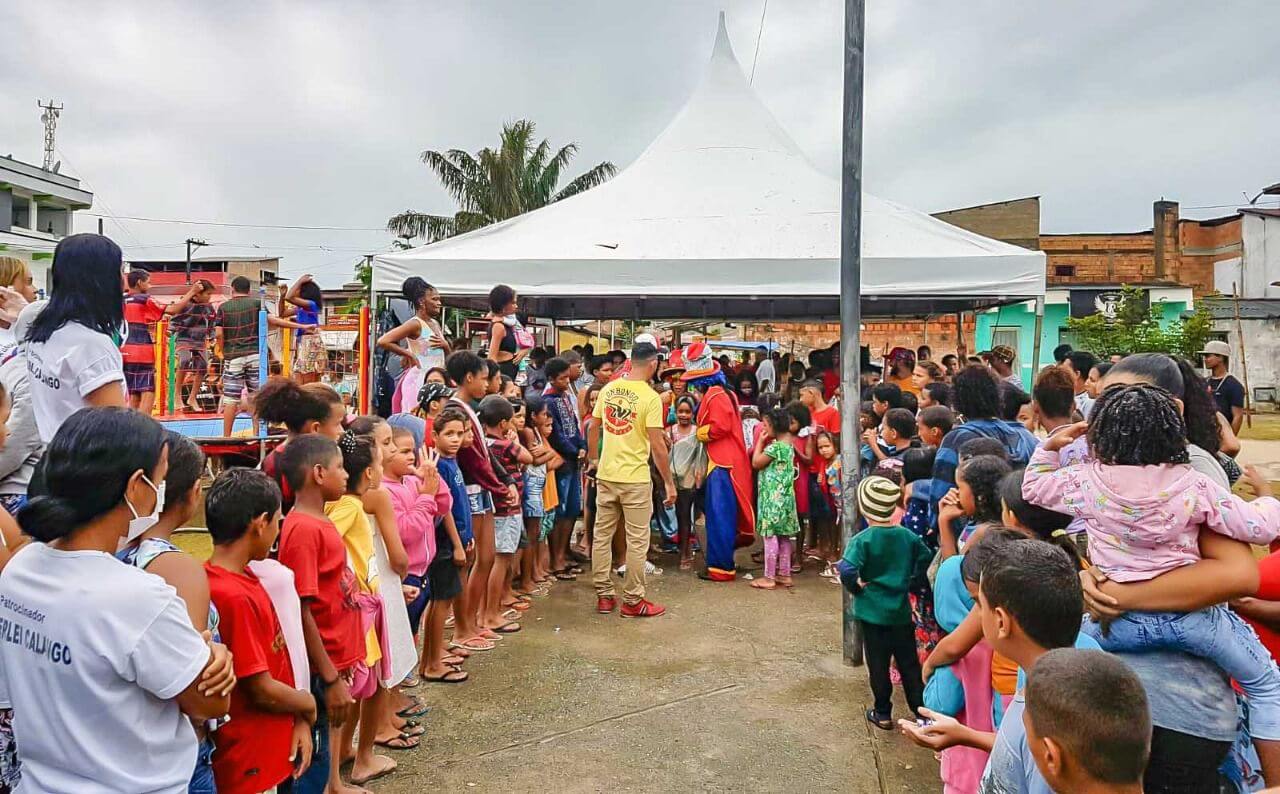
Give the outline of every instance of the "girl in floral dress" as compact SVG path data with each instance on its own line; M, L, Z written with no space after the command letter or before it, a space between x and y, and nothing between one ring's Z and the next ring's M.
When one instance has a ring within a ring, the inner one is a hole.
M795 487L796 455L792 440L792 418L784 408L767 411L764 417L764 432L759 433L753 448L752 467L759 472L758 489L757 529L764 540L764 576L752 582L752 587L759 589L774 589L779 584L788 588L792 586L791 561L793 550L793 539L800 531L796 505Z

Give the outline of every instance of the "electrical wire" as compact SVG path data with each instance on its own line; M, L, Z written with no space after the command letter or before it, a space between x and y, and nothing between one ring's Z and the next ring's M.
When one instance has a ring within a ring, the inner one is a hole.
M312 226L308 225L268 224L244 223L156 218L138 216L110 215L112 219L116 219L143 222L235 228L280 229L285 230L387 232L386 227ZM98 216L98 213L82 213L91 216Z
M758 58L768 0L764 0L762 7L762 11L753 56L749 80L749 85L753 85L755 71Z

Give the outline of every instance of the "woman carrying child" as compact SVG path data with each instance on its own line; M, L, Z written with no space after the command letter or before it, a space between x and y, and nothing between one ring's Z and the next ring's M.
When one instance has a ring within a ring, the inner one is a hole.
M1185 426L1179 407L1167 391L1147 384L1109 385L1093 408L1088 422L1070 426L1051 437L1033 456L1023 486L1023 496L1031 503L1072 514L1084 522L1093 564L1114 582L1142 582L1200 559L1197 536L1200 527L1255 545L1267 545L1280 534L1280 503L1270 496L1269 484L1251 469L1247 477L1259 497L1253 503L1244 501L1190 466ZM1250 700L1250 727L1269 786L1280 782L1280 673L1248 625L1222 604L1186 614L1171 612L1130 613L1110 622L1107 632L1090 619L1082 627L1110 651L1177 649L1213 660L1238 682ZM1086 432L1091 460L1062 468L1057 452Z
M753 449L752 460L753 469L760 471L758 485L758 529L764 540L764 577L752 581L751 586L758 589L772 590L779 584L790 589L792 585L791 565L793 550L793 539L800 533L795 501L795 451L791 441L792 416L783 409L774 409L764 416L764 431L759 434Z

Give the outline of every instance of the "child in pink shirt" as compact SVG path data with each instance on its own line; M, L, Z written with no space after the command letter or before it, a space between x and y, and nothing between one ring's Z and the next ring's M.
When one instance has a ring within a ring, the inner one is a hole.
M1124 582L1144 581L1200 559L1197 533L1201 525L1230 538L1266 546L1280 534L1280 502L1271 496L1269 485L1251 469L1246 476L1259 497L1248 503L1190 467L1181 409L1168 392L1150 384L1112 385L1097 401L1086 426L1092 460L1062 468L1058 451L1086 431L1084 422L1054 434L1031 456L1021 491L1029 503L1077 517L1084 523L1092 562L1112 580ZM1104 627L1089 619L1081 627L1109 651L1179 650L1212 660L1240 684L1250 701L1250 726L1269 786L1280 784L1280 671L1251 628L1223 604L1190 613L1130 612Z
M406 587L417 589L417 594L408 604L409 622L416 637L429 597L426 575L427 569L435 554L435 525L437 518L449 512L452 505L451 495L432 462L427 459L418 464L413 435L405 428L395 428L392 435L396 450L384 463L383 487L390 497L395 514L397 528L408 559L408 572L403 582Z

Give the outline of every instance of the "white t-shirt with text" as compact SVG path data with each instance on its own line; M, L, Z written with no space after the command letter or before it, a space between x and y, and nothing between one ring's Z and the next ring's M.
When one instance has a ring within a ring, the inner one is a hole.
M118 380L124 389L123 361L120 350L110 337L73 321L59 329L45 342L31 342L26 345L27 366L29 375L31 400L42 441L47 444L67 418L86 405L85 397L104 385Z
M174 698L195 680L209 660L209 648L192 625L183 601L165 581L98 551L62 551L34 541L15 553L0 577L0 663L14 709L14 732L22 763L22 792L133 793L186 792L197 756L197 740L190 720L182 714Z

